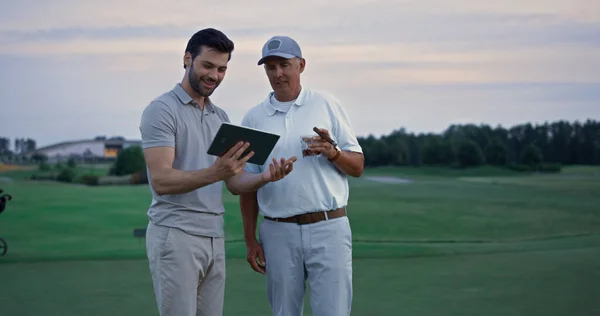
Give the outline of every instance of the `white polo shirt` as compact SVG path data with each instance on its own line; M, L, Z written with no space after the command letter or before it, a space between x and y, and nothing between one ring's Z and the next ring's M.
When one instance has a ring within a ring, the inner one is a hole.
M258 190L259 211L261 215L277 218L311 212L331 210L348 205L349 187L346 175L340 172L334 164L322 156L303 159L301 151L301 136L314 135L313 127L326 128L342 150L363 153L346 112L337 99L327 94L303 87L300 94L293 104L275 106L271 101L273 92L261 103L250 109L242 119L242 125L275 133L281 135L271 155L264 165L247 164L246 171L256 173L264 172L275 157L279 162L282 157L287 159L293 156L299 158L294 164L294 170L282 180L270 183Z

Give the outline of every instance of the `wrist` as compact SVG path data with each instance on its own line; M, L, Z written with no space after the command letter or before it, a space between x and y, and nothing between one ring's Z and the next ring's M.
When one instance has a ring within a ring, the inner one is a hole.
M214 183L225 180L221 176L216 169L214 165L207 168L207 173L206 175L209 180L210 178L210 182L213 183Z
M256 236L245 236L245 242L247 246L250 245L252 245L258 243L258 238L257 240Z
M339 159L339 158L341 155L341 150L338 146L337 148L336 146L334 154L327 158L330 162L334 162Z

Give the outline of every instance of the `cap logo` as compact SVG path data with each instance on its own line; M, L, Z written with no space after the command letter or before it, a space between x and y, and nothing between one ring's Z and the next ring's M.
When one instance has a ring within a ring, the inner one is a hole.
M276 50L280 48L282 43L281 40L276 39L269 42L267 46L268 50Z

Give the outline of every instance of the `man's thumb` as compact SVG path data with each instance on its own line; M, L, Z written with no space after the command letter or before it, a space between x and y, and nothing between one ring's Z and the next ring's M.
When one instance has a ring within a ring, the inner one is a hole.
M261 265L265 266L263 265L265 265L265 261L264 256L262 249L260 249L258 253L259 258Z

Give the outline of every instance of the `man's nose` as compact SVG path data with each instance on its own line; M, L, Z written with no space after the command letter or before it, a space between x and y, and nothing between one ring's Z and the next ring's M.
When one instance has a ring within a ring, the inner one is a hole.
M282 71L281 67L277 67L276 70L276 77L281 77L282 75Z
M209 78L210 78L216 81L218 78L218 73L217 69L212 69L208 74Z

